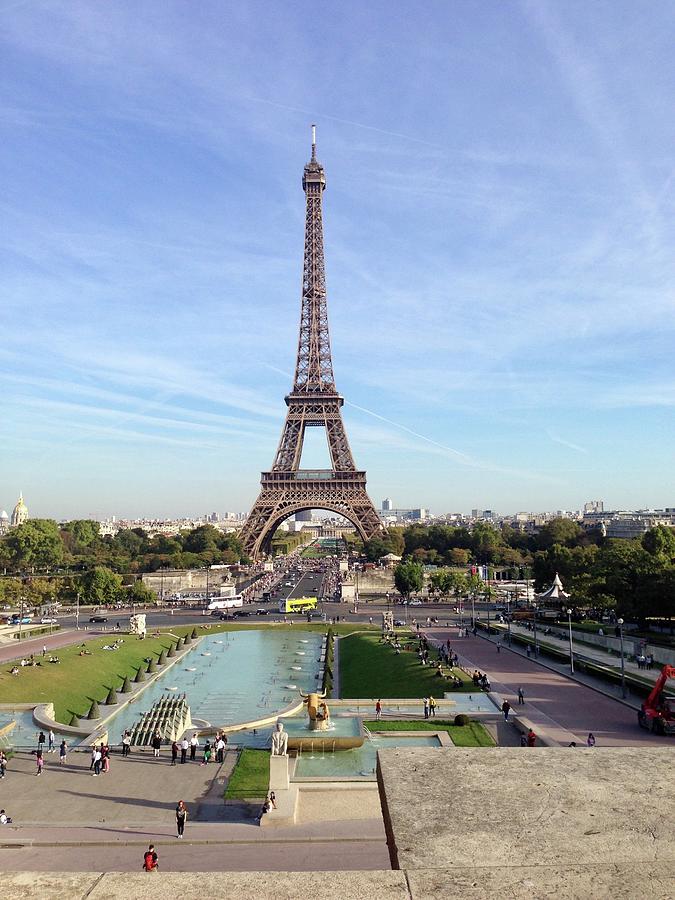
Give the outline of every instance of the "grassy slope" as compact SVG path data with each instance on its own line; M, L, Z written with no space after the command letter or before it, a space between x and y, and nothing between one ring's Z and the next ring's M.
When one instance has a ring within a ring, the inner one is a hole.
M5 663L0 668L0 697L3 703L16 702L54 702L56 720L69 725L73 713L82 717L86 715L93 699L100 703L104 701L111 686L118 690L125 676L133 677L146 656L157 657L162 649L167 649L174 642L167 636L142 640L125 634L124 642L118 651L105 651L100 648L114 640L114 635L109 635L86 642L92 655L79 657L80 645L60 648L54 652L62 662L57 665L45 662L39 667L21 667L19 676L9 674L13 663Z
M225 798L232 799L250 799L265 798L269 784L270 756L269 751L244 748L241 753L225 790Z
M446 684L437 677L435 665L421 666L415 652L404 652L397 656L389 645L379 643L377 635L358 634L342 639L339 644L340 690L342 698L420 698L427 695L442 696ZM459 671L455 670L464 682L464 690L476 691L473 683Z
M382 731L446 731L455 745L463 747L490 747L495 746L495 742L482 724L474 721L465 726L455 726L451 721L430 719L421 721L413 720L402 720L366 721L365 725L373 732Z

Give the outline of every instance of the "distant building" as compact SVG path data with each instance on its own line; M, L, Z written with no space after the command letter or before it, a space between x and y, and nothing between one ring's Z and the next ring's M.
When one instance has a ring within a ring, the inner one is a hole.
M11 527L16 527L25 523L28 519L28 510L23 499L22 493L21 493L18 501L14 508L10 522Z
M1 510L0 513L0 535L5 534L9 530L10 524L10 520L9 516L5 510Z
M312 514L312 510L307 510L296 513L294 517L296 522L312 522L313 517Z
M584 514L593 513L602 513L604 510L604 501L600 500L592 500L584 503L583 512Z
M387 512L392 510L392 502L390 498L386 498L382 500L381 508L383 512L384 511Z

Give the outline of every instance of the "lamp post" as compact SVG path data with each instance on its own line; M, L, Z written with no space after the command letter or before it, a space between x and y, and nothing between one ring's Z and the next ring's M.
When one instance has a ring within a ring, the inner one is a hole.
M507 596L507 624L508 642L510 648L511 646L511 615L510 611L511 597L509 593Z
M533 627L534 634L534 648L535 658L537 658L539 654L538 654L537 631L537 604L535 603L533 604L534 620L534 629Z
M22 639L22 626L23 620L24 602L24 598L25 597L21 596L20 601L20 607L19 630L19 643Z
M623 626L624 622L623 618L618 618L617 623L619 627L621 663L621 685L622 697L625 699L627 695L626 689L625 676L624 646L623 637Z
M572 622L571 617L572 613L572 609L568 608L567 611L568 616L569 638L570 665L571 674L574 674L574 663L573 650L572 627Z
M80 593L78 590L77 594L76 615L76 630L80 631L79 630L79 617L80 597Z

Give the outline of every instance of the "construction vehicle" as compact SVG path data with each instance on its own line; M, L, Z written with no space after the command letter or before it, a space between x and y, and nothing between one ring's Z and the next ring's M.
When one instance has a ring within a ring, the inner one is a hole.
M665 665L651 692L638 711L638 722L640 726L657 734L675 734L675 695L666 695L665 686L669 678L675 678L675 666Z

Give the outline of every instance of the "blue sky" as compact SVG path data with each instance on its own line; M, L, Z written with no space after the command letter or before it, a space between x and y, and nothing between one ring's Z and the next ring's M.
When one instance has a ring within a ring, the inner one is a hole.
M599 496L612 508L674 505L675 118L674 5L645 2L467 2L306 4L293 2L3 2L0 47L0 506L10 507L21 488L34 516L171 515L247 509L257 493L259 472L270 467L282 425L297 341L304 214L301 172L309 153L310 123L317 122L319 153L329 180L324 205L328 288L334 364L352 448L377 506L386 495L398 505L426 505L436 512L488 507L502 511L572 508Z

